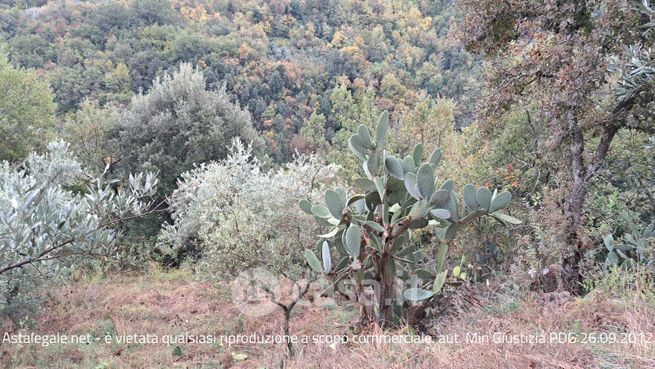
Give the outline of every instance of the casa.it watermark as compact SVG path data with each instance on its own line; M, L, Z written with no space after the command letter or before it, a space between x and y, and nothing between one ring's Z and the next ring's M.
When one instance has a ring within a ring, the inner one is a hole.
M294 300L299 298L300 291L307 281L293 281L283 276L276 276L272 273L262 268L254 268L241 272L231 283L232 301L242 314L249 317L262 317L275 312L279 308L273 300ZM343 301L355 302L366 307L375 307L379 302L377 298L381 290L380 282L374 279L365 278L358 282L359 286L355 285L351 279L345 278L333 283L324 278L311 283L315 287L310 294L318 294L323 297L332 298L338 297ZM399 291L420 285L423 281L415 275L405 280L397 279ZM389 307L392 303L402 303L406 300L402 293L398 293L394 300L388 299L382 303ZM297 306L312 304L308 299L298 299ZM361 288L363 293L358 293L357 288Z

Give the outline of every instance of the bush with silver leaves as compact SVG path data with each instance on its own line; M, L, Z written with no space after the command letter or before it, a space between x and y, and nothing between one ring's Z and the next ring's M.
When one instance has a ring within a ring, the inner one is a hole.
M19 301L32 299L30 285L42 284L55 278L74 265L74 261L86 257L100 257L106 260L134 261L134 250L119 243L120 232L114 227L127 218L137 217L150 210L152 204L148 197L155 191L157 180L153 174L140 174L129 177L129 183L122 189L117 182L87 176L77 160L68 150L68 145L63 142L53 142L48 145L48 152L43 155L32 153L23 164L13 165L5 161L0 162L0 286L1 292L0 311L5 315L21 312ZM83 191L73 191L81 187Z
M200 249L202 256L197 267L202 276L221 276L234 275L248 268L263 267L276 273L294 274L300 271L304 262L302 254L307 245L315 243L315 235L321 232L321 226L312 223L312 216L303 213L296 205L298 198L319 199L323 188L335 183L338 166L327 165L314 156L297 156L295 160L278 169L264 170L258 160L252 156L251 149L235 138L229 149L229 156L223 161L200 165L197 169L184 173L169 201L172 211L173 224L165 224L159 239L159 249L175 258L178 252L191 244Z

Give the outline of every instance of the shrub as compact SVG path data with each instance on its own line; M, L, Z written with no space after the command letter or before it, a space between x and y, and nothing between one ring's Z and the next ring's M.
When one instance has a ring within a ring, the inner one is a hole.
M19 68L14 68L9 64L4 55L0 55L0 113L0 138L0 160L18 161L24 159L34 149L44 149L45 144L54 132L53 120L55 107L50 89L47 83L39 79L35 72Z
M303 265L302 252L308 244L313 244L315 235L320 234L321 226L310 226L312 217L297 209L296 203L298 198L318 199L320 190L336 180L337 166L324 164L315 156L297 156L294 161L281 168L266 171L252 154L251 147L236 139L229 148L228 157L223 161L200 165L197 169L184 173L170 199L173 223L165 225L159 239L159 248L166 254L178 259L180 252L190 247L199 249L202 255L198 268L207 274L220 276L233 275L248 268L262 267L289 275L299 271Z
M103 172L108 164L109 166L117 160L117 155L113 154L109 139L109 135L113 126L114 128L121 116L121 110L113 106L106 106L102 107L95 101L86 100L80 105L80 109L73 113L68 114L63 122L59 125L59 134L65 141L69 143L71 149L85 168L99 174Z
M125 262L135 262L136 251L119 243L120 233L115 226L127 218L141 216L152 204L147 200L153 193L158 180L151 174L130 176L128 184L123 188L115 181L107 181L100 177L87 182L84 177L84 171L77 160L68 152L68 145L63 142L53 142L48 145L48 153L40 155L33 152L22 165L12 165L6 161L0 162L0 281L2 293L0 305L0 313L5 314L12 311L22 314L12 318L23 318L29 311L16 308L16 303L31 299L30 289L36 284L36 278L47 283L75 265L77 258L94 257Z
M655 272L651 266L635 264L629 268L621 266L605 266L590 271L585 275L584 286L586 291L593 295L604 295L611 298L618 299L625 299L630 301L642 300L655 307Z
M205 89L205 79L202 73L193 69L190 64L182 63L178 71L154 81L152 89L146 94L134 97L128 110L111 133L117 152L121 154L118 165L125 173L144 170L159 172L161 180L159 195L167 195L174 190L177 180L183 172L193 169L195 164L225 158L227 154L225 143L236 137L250 143L257 154L263 151L263 142L254 129L249 113L230 101L230 97L224 89L209 91Z

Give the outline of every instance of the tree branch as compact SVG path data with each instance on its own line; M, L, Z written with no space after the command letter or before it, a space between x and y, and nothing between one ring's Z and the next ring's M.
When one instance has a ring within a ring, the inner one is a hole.
M135 215L123 218L116 219L105 223L101 223L97 228L84 234L72 237L60 243L51 246L47 248L34 257L29 257L9 265L0 268L0 275L10 270L18 268L33 263L48 260L44 258L53 252L75 242L79 239L88 236L101 229L114 224L141 217L160 211L158 207L164 202L160 202L156 207L151 210L138 215ZM93 254L85 253L89 256Z
M603 163L609 151L612 141L619 129L619 125L606 125L603 129L599 144L596 148L594 156L588 168L587 168L584 180L587 181L594 175Z

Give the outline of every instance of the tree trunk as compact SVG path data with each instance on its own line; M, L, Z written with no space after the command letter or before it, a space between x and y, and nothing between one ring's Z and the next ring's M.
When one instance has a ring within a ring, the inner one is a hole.
M589 164L585 164L585 145L583 133L581 127L577 124L577 120L573 119L570 127L572 137L571 144L572 160L571 165L573 181L564 209L567 220L566 228L567 240L572 250L563 260L561 275L563 286L567 291L577 295L582 294L582 276L580 272L580 265L585 251L589 246L585 241L583 232L584 228L583 210L591 179L603 163L608 153L612 141L619 128L615 125L606 125L601 134L600 141Z
M578 295L582 293L582 277L580 273L580 263L582 259L585 247L582 236L582 216L584 203L590 182L576 179L571 188L571 193L566 203L565 212L568 224L566 226L567 241L572 249L571 253L564 258L561 273L562 282L565 289L573 294Z

